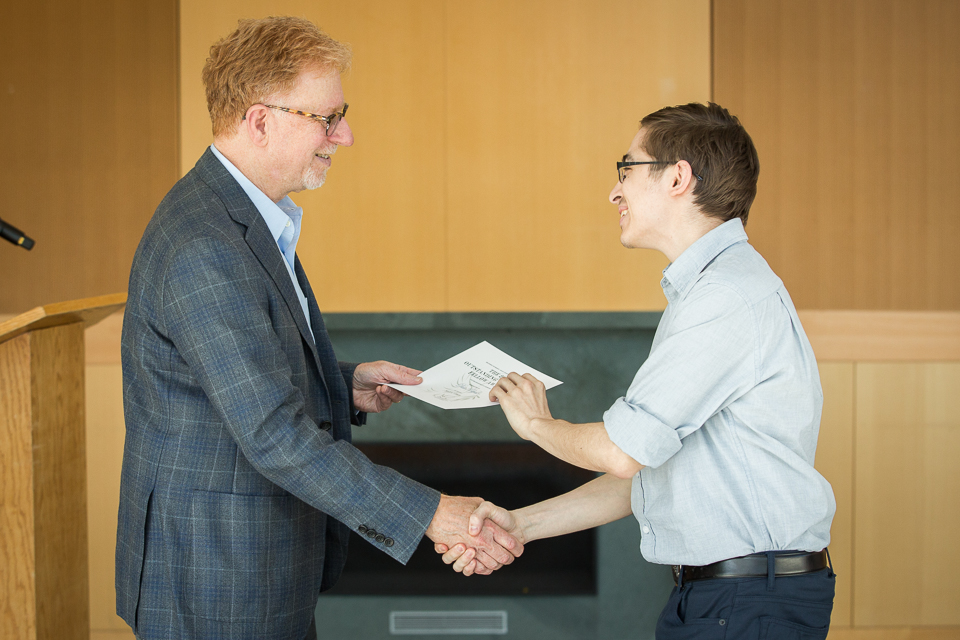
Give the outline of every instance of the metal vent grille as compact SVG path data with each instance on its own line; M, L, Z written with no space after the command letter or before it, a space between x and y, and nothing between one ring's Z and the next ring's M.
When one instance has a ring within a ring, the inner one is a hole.
M474 634L507 635L507 611L391 611L390 616L390 635L469 635Z

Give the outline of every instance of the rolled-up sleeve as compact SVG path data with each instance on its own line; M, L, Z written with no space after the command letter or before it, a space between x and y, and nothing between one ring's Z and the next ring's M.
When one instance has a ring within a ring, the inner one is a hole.
M756 319L751 308L736 289L724 283L700 283L692 297L685 299L675 314L668 307L648 358L638 371L625 396L617 400L602 417L609 438L623 451L645 466L658 467L682 449L682 439L697 430L713 415L755 385L759 363Z

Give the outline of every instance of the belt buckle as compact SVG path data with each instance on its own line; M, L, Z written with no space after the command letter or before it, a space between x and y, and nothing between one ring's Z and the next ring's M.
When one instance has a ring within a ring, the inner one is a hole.
M682 569L682 565L671 565L671 568L675 584L679 584L679 579Z

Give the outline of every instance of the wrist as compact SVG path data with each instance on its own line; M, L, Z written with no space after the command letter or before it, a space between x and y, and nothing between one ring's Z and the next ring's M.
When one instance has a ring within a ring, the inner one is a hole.
M549 432L553 423L556 421L550 417L534 417L529 420L527 426L527 431L528 439L533 440L537 442Z
M447 495L440 493L439 500L433 516L424 533L425 536L435 543L440 542L445 542L440 538L444 538L444 534L447 533L441 523L441 520L449 499Z
M522 508L510 512L514 520L515 526L510 533L523 545L525 545L537 539L531 522L529 516L526 512L526 508Z

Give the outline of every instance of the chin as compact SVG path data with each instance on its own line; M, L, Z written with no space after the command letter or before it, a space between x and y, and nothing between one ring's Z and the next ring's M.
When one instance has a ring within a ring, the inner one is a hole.
M325 183L326 171L324 171L318 175L316 174L309 174L304 176L303 185L303 190L314 190L320 188Z

